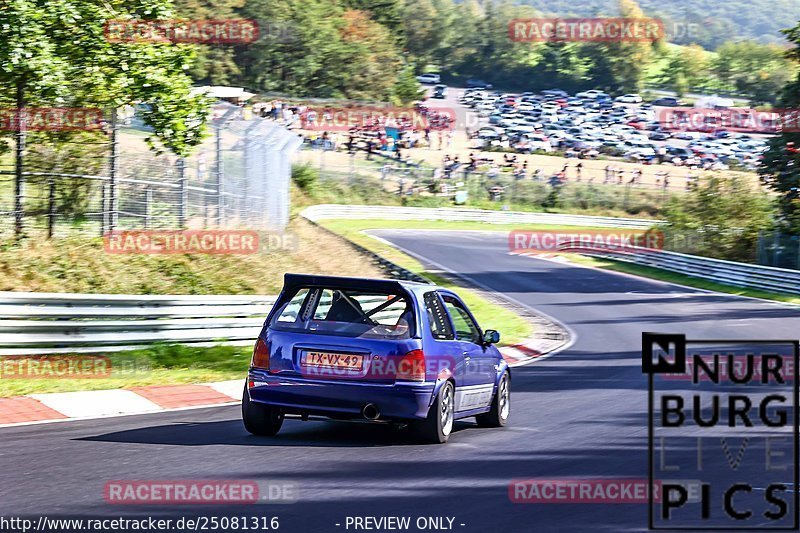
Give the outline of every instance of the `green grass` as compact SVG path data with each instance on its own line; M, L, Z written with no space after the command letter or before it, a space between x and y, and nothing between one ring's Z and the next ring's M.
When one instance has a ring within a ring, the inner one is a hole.
M576 264L605 269L688 286L723 293L778 301L787 303L800 304L800 296L743 288L718 283L650 267L617 261L573 254L563 254L567 259Z
M202 348L179 345L156 345L147 349L96 355L108 357L109 373L97 378L11 378L7 367L0 380L0 397L7 397L40 393L65 392L127 388L151 385L198 383L244 378L252 352L252 347L221 346Z

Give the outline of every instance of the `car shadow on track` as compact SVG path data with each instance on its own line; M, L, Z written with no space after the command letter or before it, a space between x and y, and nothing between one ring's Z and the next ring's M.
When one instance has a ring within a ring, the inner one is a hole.
M244 429L241 420L225 420L227 421L176 423L114 432L76 439L86 441L186 446L228 445L237 446L322 447L374 447L408 445L421 445L409 430L385 424L315 421L304 422L296 420L286 420L280 433L273 437L259 437L248 434ZM471 430L486 431L477 428L476 424L468 420L454 423L453 434Z

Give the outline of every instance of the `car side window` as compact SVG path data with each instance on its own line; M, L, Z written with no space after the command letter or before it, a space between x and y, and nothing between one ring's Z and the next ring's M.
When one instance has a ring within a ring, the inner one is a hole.
M459 340L466 340L480 345L481 339L480 329L461 302L451 296L443 295L444 302L453 322L456 331L456 335Z
M430 330L433 337L439 340L453 340L456 339L444 308L436 292L426 292L423 297Z

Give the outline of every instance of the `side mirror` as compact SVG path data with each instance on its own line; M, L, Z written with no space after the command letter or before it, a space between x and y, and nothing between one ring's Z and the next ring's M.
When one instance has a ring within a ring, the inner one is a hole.
M498 343L500 339L500 335L498 331L491 329L487 329L483 334L483 342L486 344L493 344Z

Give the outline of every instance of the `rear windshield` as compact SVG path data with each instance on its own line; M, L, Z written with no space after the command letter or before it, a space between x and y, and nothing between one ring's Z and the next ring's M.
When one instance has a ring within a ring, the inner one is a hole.
M382 293L345 289L313 288L300 288L291 295L288 301L279 308L273 317L269 327L279 330L296 331L356 337L390 339L405 339L414 335L415 329L413 308L408 297L403 294Z

